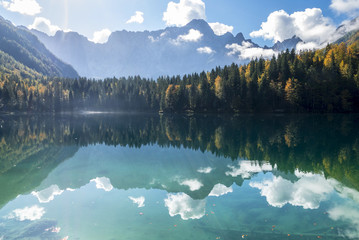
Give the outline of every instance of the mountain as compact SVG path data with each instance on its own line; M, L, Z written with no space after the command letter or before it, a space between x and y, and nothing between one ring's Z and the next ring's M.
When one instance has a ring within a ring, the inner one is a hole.
M239 60L237 56L228 54L232 51L225 47L236 43L239 47L245 40L252 47L260 47L245 38L241 32L235 36L231 33L227 33L221 36L216 35L206 21L202 20L194 20L182 27L167 27L166 29L155 31L133 32L129 32L125 30L113 32L106 43L102 44L97 44L90 41L85 37L75 32L67 32L59 31L53 36L49 36L36 30L31 30L45 45L52 52L61 59L71 64L78 71L80 75L95 78L101 78L117 76L139 75L143 77L157 77L163 75L175 75L209 70L218 66L230 65L232 62L243 63L247 60Z
M37 37L24 27L16 27L10 22L1 17L0 18L0 55L2 60L9 59L17 66L16 69L22 68L29 72L38 73L49 76L70 77L78 77L78 75L74 68L60 60L53 54L39 41ZM5 66L1 64L3 68Z
M43 75L17 61L11 56L4 52L0 50L0 71L3 76L5 75L9 76L13 74L20 76L23 78L28 78L30 79L39 78ZM0 106L1 108L1 103Z
M342 43L342 42L347 44L349 45L354 43L355 42L359 43L359 30L354 30L346 34L342 37L338 39L335 43L338 44Z
M288 39L285 40L281 42L277 41L273 46L272 48L274 51L278 51L281 52L286 50L287 49L291 50L296 48L296 45L300 42L302 42L302 40L298 37L294 35L292 38Z

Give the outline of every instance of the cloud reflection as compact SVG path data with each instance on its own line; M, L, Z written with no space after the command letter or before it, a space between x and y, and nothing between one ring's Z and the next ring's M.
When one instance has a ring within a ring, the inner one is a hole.
M337 206L328 211L329 217L334 220L337 221L342 221L349 222L352 227L348 229L343 230L339 233L342 235L349 238L355 238L355 239L359 238L359 210L354 208L356 207L354 206L347 205L345 206Z
M319 175L309 174L295 174L301 177L298 181L294 183L280 177L274 177L270 180L266 180L262 182L250 182L250 186L261 190L261 195L266 197L267 202L272 206L277 207L282 207L286 204L290 204L294 206L300 206L306 209L316 209L320 207L320 202L326 199L330 193L334 191L332 180L326 180L323 176Z
M261 172L266 171L271 171L274 169L273 168L270 164L266 163L260 165L259 162L251 161L246 161L244 160L239 162L237 166L228 165L228 166L231 170L225 173L228 177L229 175L233 177L241 176L243 178L250 178L252 174Z
M114 188L113 187L111 183L109 178L103 177L98 177L89 181L91 182L95 182L96 184L96 188L98 189L102 189L106 191L110 191Z
M129 198L133 203L138 205L138 208L144 207L145 206L144 201L145 203L145 197L143 196L141 196L137 198L130 196L129 197Z
M181 182L180 181L180 185L185 185L189 187L190 189L190 191L195 191L200 189L203 185L201 182L196 179L187 179L189 180L185 180Z
M214 196L218 197L229 193L233 192L232 186L228 187L227 187L224 185L219 183L214 186L212 190L209 194L209 196Z
M8 216L7 218L10 219L14 219L14 218L20 221L31 220L29 221L39 220L44 215L45 211L43 207L40 207L36 205L35 205L31 207L26 207L22 209L16 209L11 212Z
M36 192L37 191L33 191L31 194L38 198L38 201L41 203L47 203L53 200L55 196L60 195L65 191L63 190L62 190L56 185L51 185L51 186L43 190Z
M206 204L205 200L194 200L190 197L184 193L180 193L178 194L169 194L167 195L167 199L163 200L165 201L165 205L168 209L169 211L169 215L172 217L178 215L184 220L193 219L198 219L202 218L205 214L205 204Z
M211 173L213 170L213 168L209 167L201 167L203 168L199 168L197 171L197 172L207 174Z

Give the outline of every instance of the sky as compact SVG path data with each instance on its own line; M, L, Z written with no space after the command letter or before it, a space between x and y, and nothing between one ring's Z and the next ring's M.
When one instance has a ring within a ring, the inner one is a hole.
M301 37L304 41L313 45L319 45L326 41L337 27L344 22L359 16L359 0L215 0L121 0L0 0L0 15L15 24L37 29L53 36L57 30L75 31L85 36L90 40L99 43L106 42L111 32L119 30L138 31L163 29L169 26L182 26L194 19L205 19L211 26L218 36L229 31L235 35L240 32L260 45L266 45L270 46L277 41L282 41L295 35Z

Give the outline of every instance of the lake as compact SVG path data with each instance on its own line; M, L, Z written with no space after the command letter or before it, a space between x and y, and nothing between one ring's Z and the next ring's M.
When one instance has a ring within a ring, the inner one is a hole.
M35 115L0 115L0 239L127 239L223 239L359 239L359 115L280 115L198 116L143 114L92 114Z

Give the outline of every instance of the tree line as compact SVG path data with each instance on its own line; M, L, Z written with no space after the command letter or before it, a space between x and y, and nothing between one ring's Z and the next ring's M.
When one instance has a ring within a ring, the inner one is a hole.
M288 50L268 60L261 58L251 60L248 64L239 66L235 64L228 66L218 67L208 72L195 73L181 76L162 76L155 80L143 78L139 76L124 78L109 78L102 80L79 78L75 79L50 77L27 77L17 73L0 71L0 110L7 111L53 112L87 110L115 111L190 112L226 112L230 113L245 112L359 112L359 41L349 44L332 44L321 50L296 52Z

